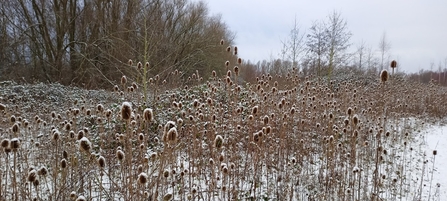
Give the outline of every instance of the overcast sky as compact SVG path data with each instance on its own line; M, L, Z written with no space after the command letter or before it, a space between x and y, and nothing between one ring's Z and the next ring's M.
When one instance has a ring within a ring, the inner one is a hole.
M248 59L254 62L265 59L269 60L272 56L278 59L281 48L281 40L286 40L289 33L293 27L295 16L300 29L306 32L314 21L324 19L333 11L340 12L342 17L347 21L349 29L353 35L351 39L352 47L355 48L362 40L378 54L378 48L380 40L385 31L387 40L391 45L390 54L392 59L396 59L400 66L400 71L411 72L416 72L422 69L430 69L430 63L434 62L436 71L440 62L442 62L442 68L446 68L447 50L447 0L376 0L372 1L364 0L240 0L203 0L207 3L211 14L221 14L223 20L236 35L235 43L238 47L240 56L244 59Z

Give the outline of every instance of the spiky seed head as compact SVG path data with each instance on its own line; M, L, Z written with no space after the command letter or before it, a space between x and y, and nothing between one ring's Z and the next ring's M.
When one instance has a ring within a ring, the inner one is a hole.
M234 48L234 55L237 55L238 53L238 49L236 45Z
M228 46L226 49L227 52L230 52L231 50L231 46Z
M220 45L224 45L224 39L221 39L220 41Z
M347 115L350 116L352 115L352 108L350 107L348 107L347 111Z
M234 68L235 75L238 76L239 74L239 68L240 67L236 66Z
M140 173L138 176L138 183L141 185L145 185L143 184L147 183L148 179L148 177L146 173Z
M2 148L6 148L10 146L10 140L8 139L3 139L1 142L1 146Z
M68 159L68 152L64 150L62 156L63 154L63 158Z
M264 126L265 124L266 126L269 122L269 116L267 115L265 115L263 119Z
M215 148L220 149L223 145L223 139L221 135L216 135L214 142L214 147L217 147Z
M67 163L66 159L62 159L61 162L61 168L64 169L67 167Z
M237 60L238 65L242 64L242 60L243 59L239 58Z
M105 158L102 156L101 156L97 159L98 165L100 168L104 168L105 166Z
M121 116L123 120L128 121L131 119L132 107L131 103L127 102L123 102L121 109Z
M121 78L121 84L124 85L127 83L127 78L124 74Z
M138 70L142 70L143 66L144 65L140 62L137 63L137 68Z
M384 69L385 70L382 70L380 74L381 82L383 83L387 81L388 79L388 71Z
M47 168L43 166L38 170L38 175L41 176L45 176L48 172Z
M165 169L163 173L163 175L165 178L169 177L169 173L170 175L169 170Z
M144 118L146 122L150 122L153 121L153 110L149 108L146 108L143 113Z
M436 156L437 154L437 150L433 150L433 155Z
M125 157L125 155L123 151L121 150L117 150L116 153L116 158L117 156L118 160L123 161Z
M19 126L16 122L12 127L13 134L14 133L18 133L19 131Z
M82 137L79 142L79 148L80 150L85 152L89 152L91 148L91 143L86 137Z
M73 201L75 199L77 195L75 191L73 191L70 193L70 197Z
M170 143L175 143L177 140L178 133L176 127L174 127L170 129L167 134L167 141Z
M397 67L397 63L394 59L392 62L391 60L390 67L392 68L396 68Z
M357 123L358 125L359 119L357 115L354 115L353 118L353 122L356 127Z
M60 136L60 133L56 128L53 133L52 139L53 141L57 141L58 140Z
M17 138L13 138L12 140L11 138L10 144L10 148L15 151L15 150L19 149L21 144L19 139Z
M229 61L226 61L225 64L226 67L229 67L230 63Z
M31 183L35 181L36 179L37 181L37 175L38 177L37 171L34 169L33 169L29 171L28 174L27 181Z

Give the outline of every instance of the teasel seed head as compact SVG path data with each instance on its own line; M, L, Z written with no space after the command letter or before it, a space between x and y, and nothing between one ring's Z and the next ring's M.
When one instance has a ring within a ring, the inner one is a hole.
M165 169L163 172L163 177L167 178L168 176L169 178L169 173L170 175L169 170Z
M437 154L437 150L433 150L433 155L436 156Z
M138 62L137 64L137 68L138 70L142 70L143 66L141 62Z
M19 139L17 138L13 138L12 140L11 138L10 144L10 148L14 151L15 151L20 148L20 146L21 144Z
M354 115L353 118L353 123L355 127L359 122L359 119L357 115Z
M146 122L152 122L153 120L153 110L149 108L146 108L143 113L144 118Z
M214 142L214 147L217 147L215 148L220 149L223 145L223 139L221 135L216 135Z
M37 181L37 175L38 177L37 171L35 169L31 169L28 173L27 181L31 183L33 183L36 179Z
M124 85L127 83L127 78L124 74L121 78L121 84Z
M132 110L132 106L131 103L127 102L123 102L121 109L121 116L123 120L128 121L131 119Z
M390 67L392 68L396 68L397 67L397 63L394 59L392 62L391 60Z
M61 168L64 169L67 167L67 162L65 158L61 160Z
M388 71L384 69L385 70L382 70L380 74L381 82L383 83L387 81L388 79Z
M230 63L229 61L226 61L225 64L226 67L229 67Z
M97 159L98 165L100 168L104 168L105 166L105 158L102 156L101 156Z
M38 170L38 175L41 176L45 176L48 172L47 168L43 166Z
M224 39L221 39L220 41L220 45L224 45Z
M14 123L14 126L13 124L12 129L13 133L17 134L19 131L19 127L18 123Z
M85 152L89 152L91 148L91 143L86 137L82 137L80 140L79 144L79 148L80 150Z
M264 125L267 125L269 122L269 117L270 116L266 115L263 117L263 121Z
M228 46L226 49L227 52L230 52L231 50L231 46Z
M117 150L116 153L116 157L117 157L119 161L123 161L125 157L125 156L124 152L121 150Z
M6 148L10 146L10 140L8 139L3 139L1 142L1 146L2 148Z
M148 177L146 173L140 173L138 176L138 183L141 185L143 185L147 183L148 179Z

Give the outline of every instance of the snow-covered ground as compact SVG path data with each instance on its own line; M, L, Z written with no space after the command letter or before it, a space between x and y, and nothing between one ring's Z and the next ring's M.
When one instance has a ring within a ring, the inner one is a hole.
M429 162L428 164L429 172L427 179L431 179L431 172L433 160L433 151L436 150L438 154L435 156L433 177L432 184L432 189L431 196L430 200L447 200L447 128L446 124L441 126L432 126L423 132L426 132L424 142L424 144ZM438 184L440 185L438 188Z

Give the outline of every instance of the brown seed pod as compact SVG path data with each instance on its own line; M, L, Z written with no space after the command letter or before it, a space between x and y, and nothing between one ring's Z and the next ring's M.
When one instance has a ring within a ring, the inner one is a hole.
M138 176L138 183L141 185L145 184L146 182L147 184L148 178L148 177L146 173L140 173Z
M105 158L102 156L101 156L97 159L98 165L100 168L104 168L105 166Z
M34 169L33 169L28 172L28 176L27 178L28 182L32 183L33 182L37 179L37 175L38 175L36 170Z
M380 75L381 81L382 82L384 83L385 82L388 80L388 71L384 69L385 70L382 70Z
M143 116L145 121L148 122L154 121L153 120L153 110L149 108L146 108L143 112Z
M132 109L132 105L128 102L124 102L122 105L121 110L121 116L123 120L129 121L131 118Z
M392 62L391 60L390 67L392 68L396 68L397 67L397 63L394 59Z
M85 152L89 152L91 148L91 143L86 137L82 137L80 140L79 144L79 148L80 150Z
M214 142L214 147L217 147L215 148L220 149L223 145L223 139L221 135L216 135Z

